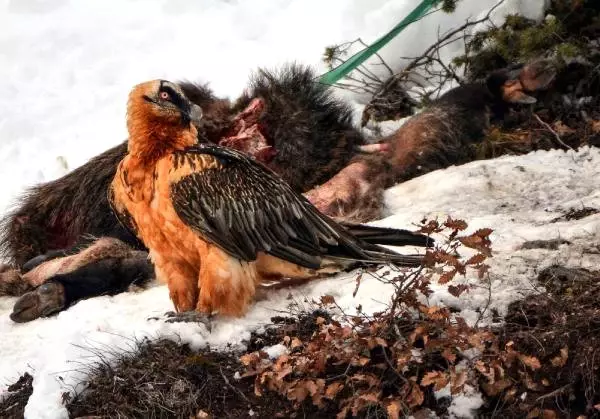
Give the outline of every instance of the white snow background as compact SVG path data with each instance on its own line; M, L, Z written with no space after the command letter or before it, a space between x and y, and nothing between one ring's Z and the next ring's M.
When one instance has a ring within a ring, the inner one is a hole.
M321 54L326 46L360 37L372 43L416 6L418 0L268 0L252 2L232 0L100 0L96 1L54 0L0 0L0 212L4 212L26 186L56 178L126 138L125 107L128 92L134 84L151 79L209 81L216 94L236 98L245 86L250 72L261 66L272 67L293 60L315 66L322 73ZM597 267L600 214L569 222L549 222L573 207L600 207L600 150L584 148L578 152L538 152L519 157L504 157L434 172L387 190L386 200L389 216L374 224L409 228L424 216L451 216L465 219L472 229L493 227L492 306L503 314L509 302L532 290L537 270L556 262L585 267ZM0 394L26 370L34 376L34 391L25 410L26 418L68 418L60 394L72 388L82 389L82 366L94 360L87 348L128 350L134 338L178 337L199 347L207 343L216 347L235 346L290 303L289 294L296 300L330 294L351 313L360 303L366 312L381 309L391 291L376 280L364 280L356 298L352 298L356 274L351 273L291 289L272 292L267 300L257 302L246 316L236 321L217 321L210 335L201 325L164 323L162 315L173 308L165 286L160 285L141 292L85 300L54 317L20 325L12 323L8 316L16 299L0 297ZM468 15L475 19L495 4L497 0L462 0L455 14L436 13L415 24L389 44L382 53L397 69L403 63L399 57L414 55L434 42L439 32L461 24ZM478 318L478 310L487 305L488 289L469 276L466 281L480 286L458 300L438 286L429 302L456 306L471 323ZM520 12L537 19L543 17L544 0L508 0L495 13L497 23L508 12ZM561 238L571 241L557 250L518 250L525 240ZM482 399L476 394L456 398L451 410L456 417L468 417ZM449 48L446 52L450 58L458 49ZM357 115L364 105L356 102Z

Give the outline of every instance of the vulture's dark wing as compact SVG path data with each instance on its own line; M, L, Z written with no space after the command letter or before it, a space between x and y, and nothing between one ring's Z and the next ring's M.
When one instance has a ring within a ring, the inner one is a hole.
M376 261L369 245L355 238L345 229L317 210L301 195L295 192L278 176L269 169L238 151L214 145L201 144L174 154L170 176L170 190L173 206L182 221L205 239L237 258L246 261L254 261L259 251L308 268L319 268L321 256L328 256L370 261ZM386 255L378 248L379 259ZM391 252L387 255L401 256Z

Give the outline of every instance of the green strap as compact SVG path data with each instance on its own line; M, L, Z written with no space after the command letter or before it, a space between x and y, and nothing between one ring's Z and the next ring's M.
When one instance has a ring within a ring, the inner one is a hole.
M423 16L431 8L441 0L423 0L412 12L390 31L368 47L356 53L346 61L334 69L320 76L319 82L332 85L345 76L369 58L409 25Z

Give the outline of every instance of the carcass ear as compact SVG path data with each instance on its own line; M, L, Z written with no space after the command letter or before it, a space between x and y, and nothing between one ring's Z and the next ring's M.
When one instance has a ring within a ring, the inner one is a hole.
M531 92L542 90L547 88L556 77L557 71L552 62L548 60L537 60L527 64L521 71L519 75L519 80L524 90Z
M524 93L523 86L519 80L507 80L502 87L502 98L505 102L509 103L518 104L533 104L537 102L536 98L535 98Z

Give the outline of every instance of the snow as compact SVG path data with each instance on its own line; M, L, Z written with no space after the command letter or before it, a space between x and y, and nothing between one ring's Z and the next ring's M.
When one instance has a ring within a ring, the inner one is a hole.
M464 392L453 397L452 402L448 410L448 415L453 418L461 419L474 417L476 410L482 406L484 401L480 393L471 386L466 385Z
M285 345L281 344L277 344L272 346L264 348L263 347L263 351L266 352L270 359L276 359L287 352L287 348Z
M81 2L73 0L0 0L0 92L0 175L0 212L4 212L24 187L60 176L125 138L125 101L130 88L141 81L158 78L209 81L218 96L236 97L246 85L248 75L259 66L272 67L294 59L325 71L320 59L325 46L361 37L369 43L393 26L417 4L418 0L272 0L252 3L233 0L191 2L180 0L104 0ZM491 286L492 301L488 304L488 285L470 276L462 280L476 286L466 298L456 299L442 286L437 286L428 303L454 305L471 324L479 319L481 308L488 306L504 313L509 302L532 291L537 271L553 263L587 267L598 266L598 250L588 247L599 239L600 214L573 221L550 222L570 208L600 207L600 152L594 148L575 152L554 151L476 162L431 173L392 188L386 192L387 217L374 224L407 228L425 216L464 218L472 230L486 226L494 229ZM202 325L164 322L164 313L173 309L165 286L158 285L144 291L85 300L57 316L24 324L13 324L8 317L15 299L0 297L0 394L26 370L34 376L34 390L26 409L26 418L67 418L61 399L63 391L82 390L86 367L98 354L131 350L136 339L166 337L187 342L197 348L207 344L217 348L236 347L292 302L307 307L321 295L333 295L340 306L350 313L360 304L366 313L382 309L391 291L388 286L365 276L354 298L356 272L270 293L266 299L257 302L243 319L217 319L210 334ZM480 17L496 0L462 0L455 15L432 14L404 32L381 52L397 69L404 61L400 57L418 54L442 32L463 22L467 16ZM543 18L543 0L508 0L496 10L495 21L510 12L520 11L533 18ZM537 249L519 250L524 241L560 237L572 243L554 251ZM469 416L482 398L475 392L453 398L455 416ZM456 51L456 45L444 52L448 58ZM272 347L273 356L283 348ZM357 103L365 98L351 97Z

